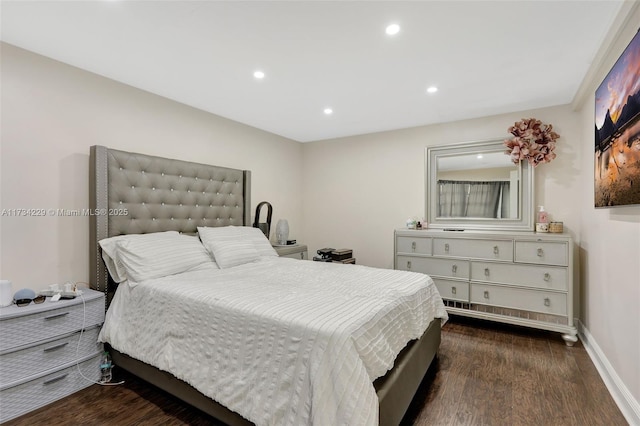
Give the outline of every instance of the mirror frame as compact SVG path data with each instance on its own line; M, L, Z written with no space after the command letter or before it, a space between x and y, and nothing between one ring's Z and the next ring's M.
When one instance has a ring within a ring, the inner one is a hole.
M520 178L519 217L512 219L470 218L459 217L455 218L437 217L437 161L440 156L466 155L500 151L504 153L505 149L502 138L490 140L433 146L426 147L425 154L426 171L425 176L425 187L426 191L425 204L427 227L431 229L480 230L529 231L534 231L534 213L533 209L534 187L534 168L527 161L521 161L519 169Z

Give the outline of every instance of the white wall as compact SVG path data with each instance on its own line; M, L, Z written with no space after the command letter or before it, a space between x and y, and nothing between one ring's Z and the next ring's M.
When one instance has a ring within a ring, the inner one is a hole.
M635 400L636 421L640 422L640 327L640 206L594 209L594 117L595 105L593 93L636 33L640 22L640 7L636 7L608 52L601 66L587 86L587 96L579 111L582 136L579 147L585 154L581 158L579 179L585 183L580 187L579 206L581 225L578 231L581 236L580 252L583 295L582 299L583 309L582 321L614 370Z
M302 147L299 143L183 105L8 45L1 44L1 136L0 167L2 209L28 208L79 209L88 208L88 183L89 149L91 145L103 145L112 148L236 168L252 170L252 215L258 202L268 199L274 207L273 227L280 217L288 218L292 236L301 238L302 207L301 194ZM14 290L25 287L39 289L56 282L89 280L89 222L87 217L19 217L1 216L1 278L12 280Z
M579 201L580 189L584 182L580 181L580 132L578 116L568 105L482 118L311 143L304 146L303 153L304 162L303 179L305 190L303 197L304 221L304 234L312 254L320 247L353 248L357 263L371 266L388 268L393 266L393 232L395 228L403 227L408 217L425 217L425 146L509 137L508 128L522 118L534 117L551 124L561 136L556 150L558 157L551 163L541 165L535 169L535 205L543 204L553 220L563 221L567 232L575 237L580 226Z

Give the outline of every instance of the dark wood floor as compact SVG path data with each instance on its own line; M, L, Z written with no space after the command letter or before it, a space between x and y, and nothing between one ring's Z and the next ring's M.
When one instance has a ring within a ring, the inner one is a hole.
M567 347L557 333L550 333L461 318L453 318L444 326L438 360L429 371L403 421L407 425L605 425L610 426L627 424L605 387L580 341L573 347ZM7 426L29 425L219 425L212 418L124 372L120 371L115 378L126 380L123 386L103 387L97 385L22 417L6 423Z
M443 329L442 342L437 365L428 373L403 422L408 425L594 425L628 425L625 419L610 395L582 344L578 342L572 347L566 346L560 334L463 318L453 318Z

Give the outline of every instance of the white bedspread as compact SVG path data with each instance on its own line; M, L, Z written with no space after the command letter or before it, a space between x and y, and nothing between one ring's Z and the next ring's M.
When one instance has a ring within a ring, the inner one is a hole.
M99 339L126 354L171 373L210 397L258 425L374 425L378 423L378 402L372 381L392 368L397 353L412 339L420 337L434 318L448 318L442 300L432 280L423 274L353 265L332 264L273 257L226 270L210 269L190 272L132 285L126 282L119 286L106 317Z

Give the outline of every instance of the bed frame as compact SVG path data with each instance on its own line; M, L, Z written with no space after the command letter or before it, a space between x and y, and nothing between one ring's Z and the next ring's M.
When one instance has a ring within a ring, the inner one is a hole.
M251 171L227 168L109 149L103 146L92 146L90 153L90 209L96 213L90 216L90 268L92 288L105 293L107 309L117 286L111 279L102 258L98 240L116 235L158 232L172 230L187 233L196 233L198 226L251 226L250 213ZM374 382L379 401L379 422L382 426L399 424L427 370L436 356L441 337L440 320L435 318L420 339L410 342L400 353L392 370ZM110 348L114 364L179 398L229 425L251 425L249 421L201 393L185 382L164 371Z

